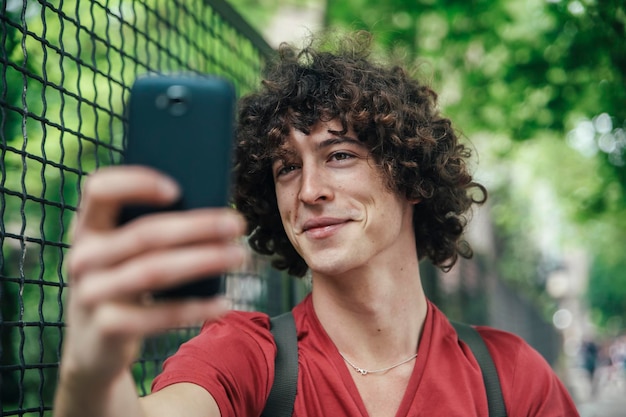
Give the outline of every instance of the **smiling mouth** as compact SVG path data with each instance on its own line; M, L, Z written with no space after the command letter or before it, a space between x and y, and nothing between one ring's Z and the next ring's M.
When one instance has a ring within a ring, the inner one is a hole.
M340 228L349 222L349 220L343 219L331 219L328 218L324 219L316 219L305 222L302 228L302 233L312 238L318 239L327 237L331 236Z
M316 219L310 220L304 223L302 229L303 232L307 232L311 230L322 229L339 225L343 224L348 221L344 219L333 219L327 218L325 219Z

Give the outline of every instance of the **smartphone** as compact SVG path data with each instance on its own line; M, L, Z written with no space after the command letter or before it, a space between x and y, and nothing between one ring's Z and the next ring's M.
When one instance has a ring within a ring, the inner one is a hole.
M180 185L182 192L180 200L168 207L128 206L123 208L120 215L120 225L140 216L161 211L226 206L229 201L235 104L235 89L231 82L221 77L193 75L148 75L137 78L132 87L127 109L128 119L125 132L124 164L143 165L154 168L174 178ZM155 293L154 298L173 299L207 297L224 292L224 276L211 276L180 286Z

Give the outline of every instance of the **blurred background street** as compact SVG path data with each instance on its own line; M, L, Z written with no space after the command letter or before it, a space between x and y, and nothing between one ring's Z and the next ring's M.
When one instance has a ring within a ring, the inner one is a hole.
M624 376L624 370L619 371L609 366L602 366L596 372L596 378L594 392L592 392L592 387L586 371L581 368L574 368L570 369L569 380L569 388L577 404L581 417L622 417L626 415L626 379Z

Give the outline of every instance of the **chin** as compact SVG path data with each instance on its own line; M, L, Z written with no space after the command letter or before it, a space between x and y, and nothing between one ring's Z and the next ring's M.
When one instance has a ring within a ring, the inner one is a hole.
M368 263L368 258L365 253L370 251L362 250L357 250L358 245L354 244L351 246L344 243L338 244L334 241L327 241L323 246L319 243L316 245L304 244L298 247L297 250L304 260L311 272L327 275L339 275L360 267Z
M322 256L310 261L306 263L313 274L321 274L329 276L344 274L351 270L356 269L358 263L348 261L340 256Z

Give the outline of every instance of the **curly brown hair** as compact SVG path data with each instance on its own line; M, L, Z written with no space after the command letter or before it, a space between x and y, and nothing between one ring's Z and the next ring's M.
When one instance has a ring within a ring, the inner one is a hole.
M351 126L360 141L365 143L387 180L388 186L408 199L421 201L414 207L413 222L419 259L426 257L443 270L449 270L460 256L470 258L473 251L462 237L467 221L467 213L472 204L485 202L487 195L486 188L473 180L466 163L472 150L460 143L449 119L441 116L436 106L437 94L430 88L411 78L402 67L380 65L370 58L371 39L369 35L358 34L345 40L336 52L329 52L310 44L300 50L286 44L280 46L276 61L269 64L260 90L240 99L235 162L234 204L247 220L250 246L259 253L274 256L273 266L296 276L304 276L308 266L288 240L279 215L271 167L276 150L288 136L291 127L308 134L311 127L321 120L340 120L345 133Z

